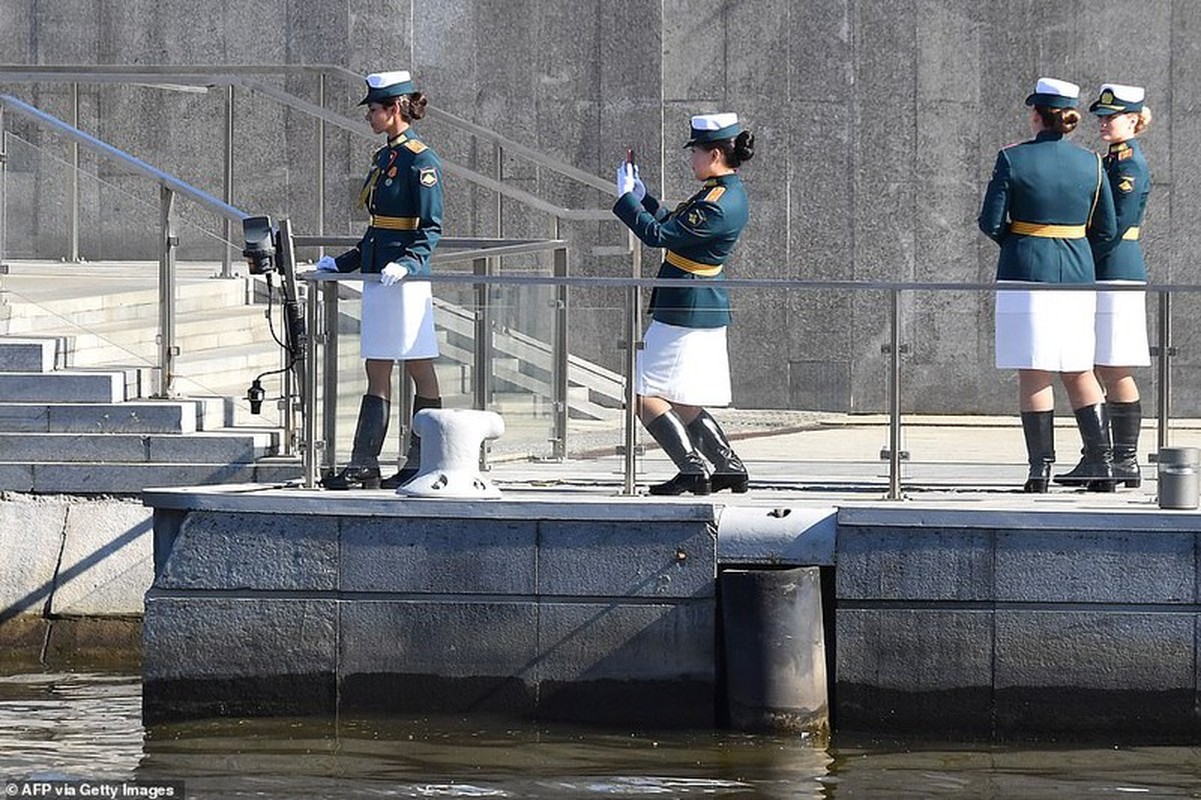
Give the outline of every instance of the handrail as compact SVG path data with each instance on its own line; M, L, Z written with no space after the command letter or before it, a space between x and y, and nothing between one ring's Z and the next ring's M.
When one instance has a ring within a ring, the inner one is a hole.
M223 65L218 69L197 65L178 65L174 66L142 65L127 66L107 65L88 66L82 65L0 65L0 83L33 83L62 82L106 84L139 83L150 85L178 84L199 86L240 85L265 94L293 108L318 117L354 133L363 133L346 125L348 119L330 111L328 116L317 112L327 110L281 90L277 90L246 77L308 73L337 76L349 82L362 82L362 76L339 65L313 64L309 65ZM563 161L552 158L517 141L431 105L427 107L430 116L466 132L499 145L537 165L551 170L595 189L605 191L611 188L610 182ZM447 171L455 171L474 182L566 219L583 220L612 219L606 210L572 209L556 206L531 194L513 189L464 167L447 162Z
M616 220L608 209L572 209L554 204L523 190L512 187L447 159L441 159L443 167L449 174L461 176L474 183L528 205L540 211L566 219L581 221ZM284 91L251 79L231 76L229 82L267 96L288 107L325 121L353 134L366 138L378 138L365 123L355 121Z
M156 182L159 187L159 263L158 282L159 304L158 353L159 398L175 397L175 363L181 349L176 345L175 326L176 263L175 250L179 242L175 228L175 197L181 195L233 222L240 222L251 215L213 196L37 108L7 94L0 94L0 107L21 114L39 127L57 132L106 158L113 160Z
M0 104L44 127L65 135L93 151L122 163L145 176L235 222L239 222L248 217L248 213L212 196L205 192L89 134L80 130L37 108L7 94L0 94Z

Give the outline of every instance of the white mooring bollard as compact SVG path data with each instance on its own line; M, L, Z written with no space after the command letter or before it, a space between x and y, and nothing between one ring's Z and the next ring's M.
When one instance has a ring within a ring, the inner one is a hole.
M504 433L504 420L495 412L464 409L427 409L419 412L413 419L413 430L421 439L420 471L416 477L396 490L399 495L428 498L484 499L501 497L500 491L479 472L480 445L486 440L496 439Z

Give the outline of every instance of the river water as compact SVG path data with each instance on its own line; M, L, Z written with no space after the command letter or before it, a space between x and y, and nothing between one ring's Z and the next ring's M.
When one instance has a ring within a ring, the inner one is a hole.
M0 676L0 783L45 780L184 782L186 798L382 798L479 797L547 799L588 798L967 798L1201 797L1201 749L1185 747L1133 747L917 743L838 735L828 745L792 738L705 731L623 730L458 717L220 720L144 728L140 719L141 688L138 676L126 674L27 672Z

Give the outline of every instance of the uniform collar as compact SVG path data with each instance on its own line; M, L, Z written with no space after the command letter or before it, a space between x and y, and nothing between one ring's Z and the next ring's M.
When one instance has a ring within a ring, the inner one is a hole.
M1128 141L1110 144L1108 152L1109 155L1117 155L1127 150L1135 149L1135 140L1126 140Z
M409 140L415 138L412 134L412 130L406 130L406 131L388 140L388 147L397 147Z
M703 184L703 188L712 188L718 186L728 185L733 181L738 179L737 172L708 178Z
M1034 140L1039 142L1046 141L1057 141L1063 138L1063 134L1052 130L1044 130L1037 133Z

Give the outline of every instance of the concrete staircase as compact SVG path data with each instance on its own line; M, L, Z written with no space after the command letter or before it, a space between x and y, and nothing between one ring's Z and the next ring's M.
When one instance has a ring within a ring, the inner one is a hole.
M280 451L280 430L227 427L226 401L220 397L169 401L140 398L142 370L61 368L61 338L0 337L0 490L40 493L98 494L140 492L143 488L234 482L278 482L299 476L299 464L296 458L272 458Z
M181 263L177 292L176 335L182 350L176 362L176 391L185 401L146 400L156 391L158 303L153 264L108 262L76 265L17 261L0 286L0 490L47 492L135 492L149 486L284 480L300 476L298 458L282 456L281 413L274 401L265 402L262 415L252 415L243 396L252 377L283 365L266 320L262 283L252 278L216 279L214 264ZM552 412L550 400L551 345L510 329L493 333L492 408L505 416L511 428L504 447L513 455L545 449ZM473 311L436 300L439 339L443 355L436 365L447 407L471 407L474 322ZM623 384L619 376L582 359L569 359L569 414L573 420L606 425L619 418ZM365 380L358 352L358 304L350 300L341 303L337 453L347 453ZM279 393L279 378L269 378L269 398ZM355 295L353 284L343 290Z

